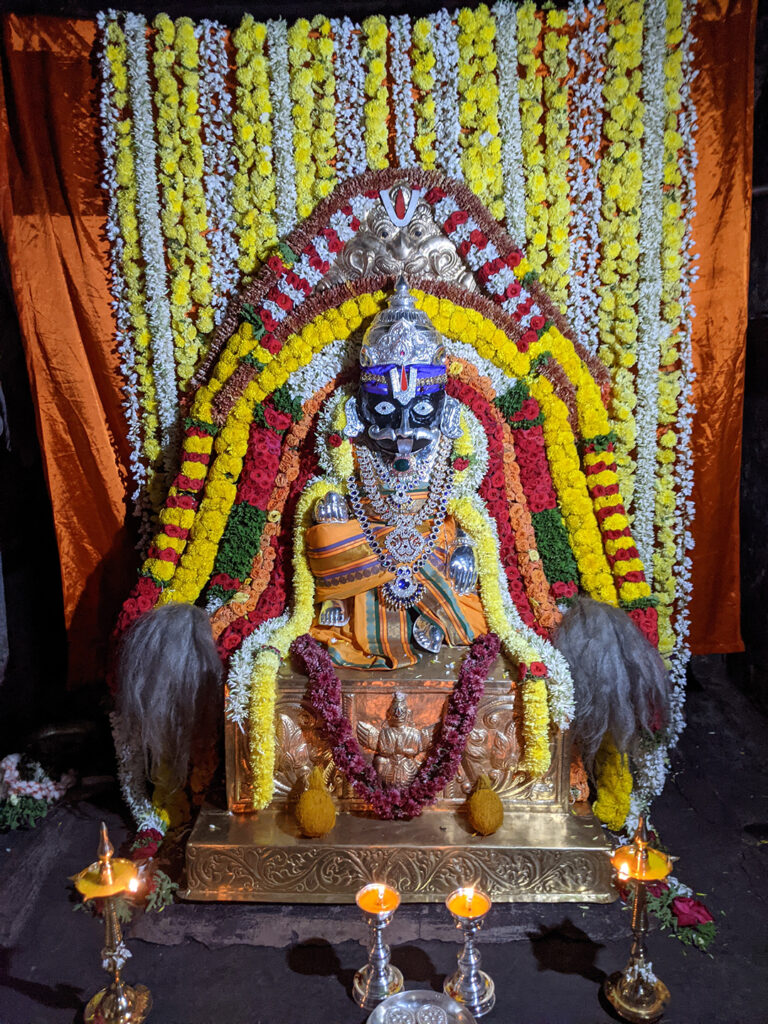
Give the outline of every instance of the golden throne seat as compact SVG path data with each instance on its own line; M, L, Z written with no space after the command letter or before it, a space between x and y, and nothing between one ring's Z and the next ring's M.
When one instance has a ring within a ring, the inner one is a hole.
M522 746L515 688L502 657L491 670L458 775L421 817L411 821L383 821L370 816L332 762L331 754L306 697L307 677L288 664L279 671L276 722L275 798L267 810L252 811L247 724L226 723L226 764L228 809L203 808L187 847L188 898L202 900L246 900L274 902L352 902L360 885L383 878L398 887L405 902L440 902L457 883L477 883L497 901L609 901L615 898L604 833L591 816L573 812L570 805L568 736L557 730L551 740L552 766L542 778L532 779L518 767ZM464 652L446 647L411 668L382 672L339 669L345 711L371 757L384 753L377 748L395 692L401 694L411 715L402 728L426 741L409 745L414 764L420 760L456 678ZM334 832L318 840L300 836L291 807L311 766L322 765L340 811ZM463 811L464 802L480 774L489 775L505 806L505 822L498 832L486 838L472 834Z

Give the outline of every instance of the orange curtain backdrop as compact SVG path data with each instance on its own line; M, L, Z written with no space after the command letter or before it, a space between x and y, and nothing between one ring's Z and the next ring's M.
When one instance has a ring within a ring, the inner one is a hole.
M126 467L128 457L107 272L106 202L99 184L98 107L92 60L97 25L91 20L7 16L3 21L0 117L0 223L8 256L13 290L24 344L60 554L66 622L70 641L70 677L73 682L92 680L102 676L107 642L117 610L138 562L126 530ZM40 594L39 615L45 616L46 598Z
M756 0L700 0L694 25L696 66L700 73L691 86L699 122L697 145L699 161L696 177L698 206L692 229L699 257L699 280L692 291L697 314L693 326L693 356L697 378L694 388L695 416L693 434L695 518L693 532L696 546L692 554L691 650L695 654L731 652L743 649L740 630L739 501L743 392L749 268Z
M104 238L105 204L99 185L99 130L93 56L96 28L92 21L6 15L3 22L0 112L0 225L7 248L58 536L70 648L70 678L75 683L102 675L108 634L137 562L129 529L126 497L128 456L108 284L108 249ZM698 214L694 226L702 273L693 295L698 314L694 323L695 397L698 409L693 438L696 472L691 645L695 652L740 650L739 609L738 484L748 266L753 52L756 0L702 0L695 22L699 75L692 87L699 112Z

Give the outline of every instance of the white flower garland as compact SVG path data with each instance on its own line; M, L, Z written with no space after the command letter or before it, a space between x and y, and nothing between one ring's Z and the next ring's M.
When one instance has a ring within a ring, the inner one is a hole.
M267 620L256 628L244 641L232 657L227 678L227 697L225 705L225 717L235 723L242 729L248 720L250 700L251 678L255 656L259 648L266 646L274 632L286 624L290 617L290 611L286 610L280 616Z
M525 238L525 181L523 172L522 131L518 91L517 28L517 15L515 5L505 2L497 2L491 10L496 22L496 50L498 58L499 119L501 130L501 157L507 230L517 244L522 244Z
M273 150L275 157L276 197L276 217L278 237L285 237L296 224L296 192L292 108L290 90L287 24L283 19L267 21L268 54L270 71L270 94L273 111Z
M209 222L209 236L211 259L212 304L214 309L214 323L218 325L226 310L230 295L234 293L239 280L236 228L232 203L232 187L235 170L232 123L232 98L227 87L228 61L226 46L228 32L220 22L203 19L195 28L201 61L199 81L199 111L202 122L202 140L204 159L203 179Z
M144 758L133 737L126 729L124 721L115 711L109 715L117 759L118 778L123 797L130 810L139 831L146 828L152 828L165 835L167 827L166 823L155 809L147 793Z
M103 38L97 52L101 76L100 114L104 160L101 184L107 195L107 213L106 236L110 243L109 258L112 303L116 324L115 334L122 378L122 406L126 417L130 472L134 487L130 496L133 503L133 512L141 521L141 547L150 540L150 513L147 490L147 469L143 459L141 420L139 401L139 381L136 369L126 282L122 267L124 244L120 229L117 195L118 189L116 162L117 143L116 128L119 116L114 97L114 86L109 61L106 54L107 36L107 16L99 11L96 21Z
M133 110L133 134L137 196L137 209L147 292L147 310L151 331L152 361L157 399L157 412L166 467L170 473L176 458L176 444L178 399L175 377L174 349L167 286L165 254L156 173L156 148L146 40L146 22L143 16L127 12L125 16L125 33L127 48L128 88Z
M435 59L433 96L435 103L436 163L449 177L463 182L461 162L458 80L459 51L458 46L458 25L453 22L451 14L444 8L429 16Z
M412 68L409 52L411 45L411 21L409 15L390 17L389 48L393 104L397 115L395 119L395 153L397 164L401 167L411 167L416 165L414 142L416 130L413 95Z
M599 278L597 268L600 249L599 227L601 204L601 191L598 176L604 109L603 84L607 38L604 12L598 0L585 0L579 14L568 49L568 60L577 70L571 85L570 177L571 221L570 235L571 273L569 288L568 313L576 336L590 351L595 352L598 345Z
M664 60L666 52L666 0L646 0L644 8L643 66L644 132L643 136L638 303L638 331L635 422L637 433L637 449L633 506L633 537L643 562L647 582L653 587L653 552L655 537L655 503L658 411L658 382L661 334L662 248L664 130L665 126Z
M488 442L485 430L475 414L467 407L463 406L461 410L461 416L469 436L472 452L472 462L466 470L458 472L454 478L454 487L452 493L454 497L467 497L477 492L488 470Z
M697 116L691 93L691 83L698 73L694 68L693 49L694 39L690 28L696 0L684 0L682 21L683 39L681 44L682 52L681 114L678 119L678 129L683 140L680 157L683 186L681 192L686 228L683 251L685 258L683 267L681 300L683 307L680 350L681 364L681 387L677 427L678 439L678 456L674 469L677 493L676 516L679 526L677 538L675 645L672 656L671 674L673 682L672 719L669 731L674 745L684 725L683 708L685 697L686 668L690 655L688 636L690 627L689 608L692 589L690 552L694 545L690 528L696 511L691 497L694 479L691 439L693 417L696 411L692 394L695 377L692 350L692 321L696 313L691 300L691 287L698 277L697 268L698 254L693 251L692 222L696 208L695 170L698 160L694 137L697 127Z
M364 132L365 70L362 62L360 46L360 28L348 18L331 19L331 29L336 45L336 59L334 70L336 79L337 173L340 181L364 172L367 166Z

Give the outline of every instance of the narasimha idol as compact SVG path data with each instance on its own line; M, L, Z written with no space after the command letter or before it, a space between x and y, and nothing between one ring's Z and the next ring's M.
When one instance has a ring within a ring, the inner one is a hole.
M598 818L619 829L650 795L632 781L653 733L665 728L669 685L655 642L655 612L620 494L606 410L607 378L536 283L523 254L473 195L434 172L371 172L341 185L285 243L233 305L202 372L185 423L180 466L163 509L157 536L119 624L115 729L124 787L141 828L165 831L219 774L226 777L227 806L208 805L199 816L188 849L189 892L198 898L345 899L377 864L396 874L406 899L439 898L445 879L469 858L483 884L499 898L604 898L609 869L587 801ZM340 811L334 831L322 838L302 836L291 811L316 768ZM465 803L480 782L497 793L505 811L503 827L483 841L470 834ZM224 755L217 756L223 717Z

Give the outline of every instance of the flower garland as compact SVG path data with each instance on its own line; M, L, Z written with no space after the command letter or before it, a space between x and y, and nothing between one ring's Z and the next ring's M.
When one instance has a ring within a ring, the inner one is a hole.
M237 283L238 248L235 240L236 226L233 209L235 165L233 150L233 122L232 99L226 85L229 68L226 46L227 31L221 23L203 19L195 29L201 62L199 85L199 110L202 122L203 180L207 208L210 216L211 298L214 324L219 324L230 296L234 293Z
M119 114L127 102L126 88L127 82L125 37L117 23L101 12L97 16L97 23L102 34L102 44L98 53L101 87L100 105L104 159L102 186L107 196L107 236L111 242L109 253L110 283L113 302L117 348L123 380L122 403L126 418L130 474L134 487L130 497L133 502L133 512L140 520L141 544L149 539L151 515L146 484L148 476L142 444L142 419L149 419L149 432L156 430L156 421L150 412L146 401L140 402L141 379L137 370L137 357L132 343L131 328L137 333L146 324L140 289L141 272L138 262L140 254L135 226L135 185L129 140L125 132L118 133ZM122 174L118 171L118 150L124 155Z
M270 80L270 99L273 112L273 129L272 146L274 157L275 183L275 210L277 237L284 238L296 224L296 176L293 151L294 137L290 88L289 65L288 29L284 20L280 19L267 21L267 34Z
M635 419L637 430L637 449L634 496L633 534L645 566L649 581L653 583L655 527L659 360L660 355L662 271L661 262L663 207L662 183L664 148L664 58L666 54L666 0L650 0L644 6L643 69L643 95L645 110L642 156L641 221L638 302L638 356L636 381L637 405Z
M409 52L411 44L411 21L409 15L405 14L390 18L389 49L389 65L392 84L391 88L393 109L397 112L394 122L395 137L394 142L395 162L401 167L415 166L414 142L416 135L416 125L413 95L412 68Z
M233 181L233 206L237 222L237 233L240 255L238 266L243 273L251 274L277 239L275 216L277 198L273 141L272 108L269 90L269 65L266 51L267 25L255 22L251 15L246 15L231 37L235 47L236 77L236 110L231 120L234 127L236 168Z
M156 33L153 60L156 81L155 102L157 110L159 178L163 196L163 223L170 274L170 310L178 384L183 391L193 372L200 345L198 329L206 333L213 328L210 281L210 264L205 237L207 221L202 180L203 156L198 109L198 52L193 23L186 17L175 23L166 15L161 14L155 20ZM192 314L197 309L197 328Z
M364 98L365 76L360 49L360 29L347 16L341 20L331 19L331 31L335 41L337 58L334 69L336 78L337 170L340 180L363 173L367 168L364 134Z
M386 74L387 46L387 23L383 16L370 16L363 21L362 26L365 41L362 52L363 61L366 69L365 82L365 137L367 164L371 169L380 169L389 166L388 149L388 131L389 107Z
M642 168L641 139L644 131L641 95L642 71L643 4L637 0L606 0L610 43L606 52L606 69L603 94L608 103L604 132L611 144L603 158L599 173L603 194L600 233L602 244L599 269L601 301L599 314L600 358L612 369L613 389L612 429L617 434L617 459L622 493L631 506L633 496L635 463L631 454L636 447L637 433L633 413L636 403L632 369L637 362L638 318L638 272Z
M463 180L463 166L459 141L461 132L457 71L459 62L458 29L447 9L442 9L427 17L430 23L435 61L433 94L435 107L436 141L436 165L452 179Z
M384 785L373 768L364 757L342 708L341 685L329 655L319 643L307 634L297 639L290 650L303 661L309 677L308 697L311 705L332 748L334 764L346 777L357 794L368 802L377 816L386 819L410 819L420 814L424 807L433 802L457 772L468 736L472 729L488 672L499 654L500 640L491 633L476 638L463 662L433 742L411 783L401 789Z
M312 211L316 169L313 157L313 71L310 65L309 35L310 25L306 19L300 18L289 27L287 34L290 75L290 97L292 101L294 166L296 179L297 213L300 219L306 218Z
M434 168L436 161L436 144L437 136L436 105L434 95L435 78L433 73L436 61L432 35L432 24L428 18L421 18L416 21L413 27L411 43L412 83L416 93L413 106L415 119L413 145L420 164L427 169Z
M148 347L151 343L151 357L158 423L160 453L164 453L166 469L170 469L175 450L177 395L174 368L174 349L169 307L166 300L167 290L164 245L160 229L161 213L157 196L157 184L154 170L156 166L156 144L154 138L148 60L146 48L146 22L143 16L129 13L125 17L125 39L127 48L128 88L133 114L132 137L135 159L133 167L136 189L136 208L143 261L149 331L146 336Z
M541 277L542 284L557 304L563 309L567 297L570 274L569 224L570 218L569 183L567 177L569 152L568 147L568 82L569 65L567 56L568 36L560 33L568 23L568 11L553 10L546 13L547 30L543 34L543 63L547 71L543 84L543 97L546 108L544 123L547 219L547 258Z
M518 10L517 18L518 40L518 60L526 75L519 82L520 107L522 130L521 142L526 176L526 221L527 259L534 272L541 272L544 265L548 222L548 212L544 204L546 197L546 177L544 171L544 153L541 139L543 128L541 121L543 111L542 102L543 81L539 71L541 63L538 53L541 24L536 15L536 7L532 0L528 0Z
M585 0L568 46L568 61L575 70L571 85L572 121L569 139L571 222L570 236L571 266L568 309L577 336L592 352L598 347L599 278L597 269L600 252L600 228L601 193L598 173L602 140L603 115L602 88L605 64L606 37L599 0Z
M312 198L317 202L330 194L337 182L335 166L338 151L336 137L335 108L334 41L331 35L331 22L323 16L316 16L312 21L309 42L312 84L312 122L311 145L315 168Z
M470 188L481 198L495 218L500 220L504 215L502 194L500 125L498 119L499 95L495 72L497 65L497 58L492 45L495 35L495 23L485 4L481 4L475 9L461 8L458 13L458 86L460 95L459 114L461 129L462 164L463 176Z
M497 2L492 9L496 24L496 47L498 58L497 74L499 93L499 118L501 130L501 145L500 158L504 187L504 204L507 227L512 238L520 244L525 237L525 182L523 170L522 130L518 87L517 20L517 8L507 3Z

